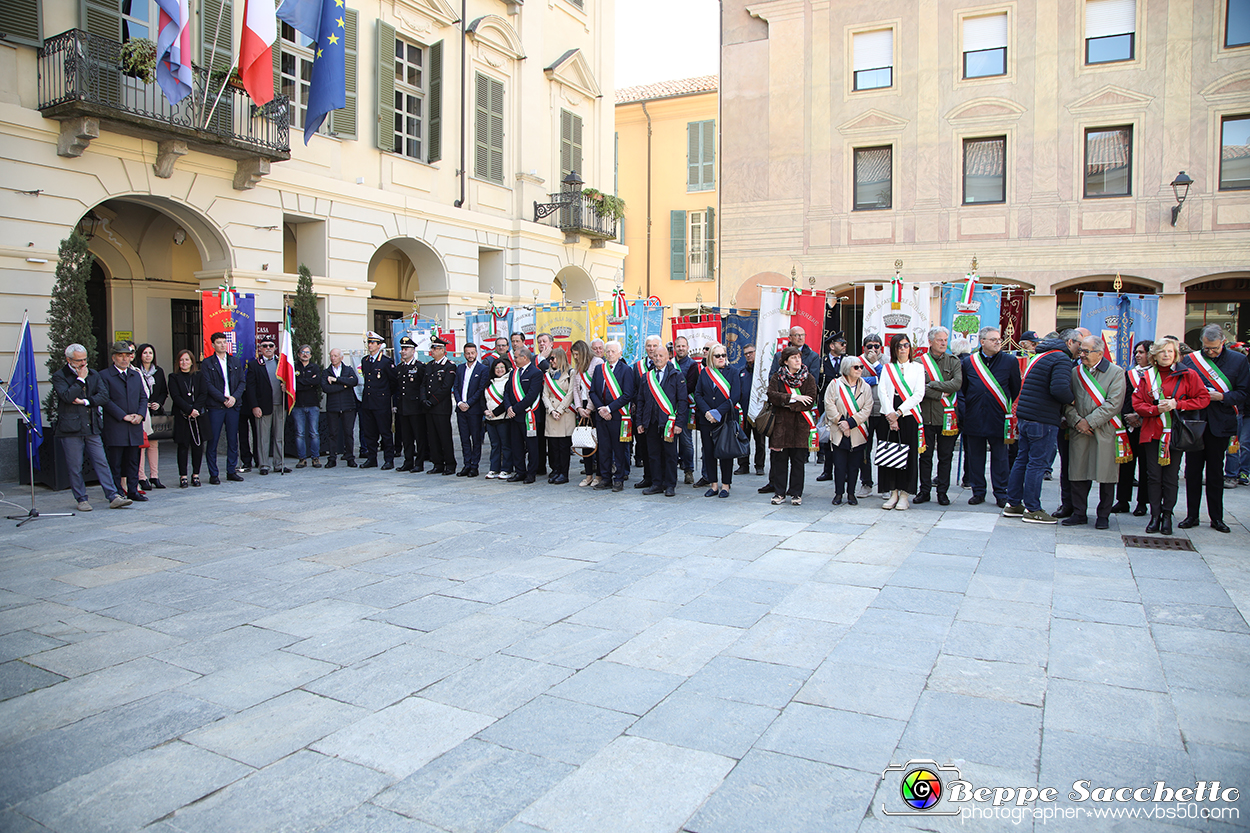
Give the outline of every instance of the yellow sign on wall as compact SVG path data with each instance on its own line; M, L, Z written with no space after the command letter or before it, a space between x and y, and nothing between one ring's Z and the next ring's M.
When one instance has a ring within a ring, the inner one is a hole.
M115 331L114 342L133 342L133 331Z

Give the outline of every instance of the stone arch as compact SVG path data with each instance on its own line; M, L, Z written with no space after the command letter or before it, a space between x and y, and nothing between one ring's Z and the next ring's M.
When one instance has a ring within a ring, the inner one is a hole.
M444 261L437 251L426 243L411 237L401 237L388 240L378 247L371 259L368 268L368 280L376 284L372 296L379 298L411 300L414 293L421 295L433 294L444 295L449 291L447 270ZM398 261L398 266L388 267L386 261ZM388 268L397 270L393 276L387 272Z
M1111 291L1115 278L1115 273L1110 274L1098 274L1077 276L1054 282L1051 286L1050 292L1057 294L1083 288L1087 285L1099 287L1095 291ZM1131 275L1120 274L1125 291L1132 292L1161 292L1163 288L1162 282L1154 279Z
M113 195L90 208L102 221L93 243L93 254L97 245L101 249L100 256L109 267L113 277L144 278L143 256L160 257L172 242L175 231L180 230L186 234L185 242L193 244L198 252L203 270L228 270L233 264L233 253L224 233L212 219L191 206L168 197L137 193ZM142 206L159 215L146 221L139 239L125 243L120 235L112 230L126 220L128 205Z
M563 299L570 304L574 304L598 300L598 294L588 272L580 266L569 265L563 268L554 276L552 290L553 300L559 301L563 291Z
M768 271L757 273L746 279L735 291L733 298L733 307L744 309L758 309L760 304L760 286L789 286L789 277L780 273Z

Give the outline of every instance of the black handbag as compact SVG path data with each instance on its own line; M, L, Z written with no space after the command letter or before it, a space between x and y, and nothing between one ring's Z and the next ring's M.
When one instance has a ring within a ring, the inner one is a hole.
M716 459L736 459L747 455L750 451L749 444L741 426L737 420L732 418L713 428L713 452Z
M1196 452L1204 450L1204 435L1207 425L1206 420L1201 418L1187 419L1178 416L1174 421L1171 443L1171 449L1178 452Z

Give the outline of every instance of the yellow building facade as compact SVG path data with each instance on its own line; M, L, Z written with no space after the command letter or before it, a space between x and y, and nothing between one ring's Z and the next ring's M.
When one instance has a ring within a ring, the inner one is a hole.
M659 297L669 317L695 312L700 298L706 307L728 305L729 297L721 298L717 269L719 144L717 76L707 76L616 90L617 189L627 206L622 239L629 252L624 259L623 286L628 296Z

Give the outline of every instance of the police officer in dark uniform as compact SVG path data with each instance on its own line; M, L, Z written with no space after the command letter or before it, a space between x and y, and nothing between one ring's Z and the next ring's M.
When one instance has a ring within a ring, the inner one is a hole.
M421 401L425 366L415 358L415 343L408 335L400 339L400 362L395 366L397 397L396 419L403 456L403 461L396 471L411 472L422 471L428 455L428 448L426 440L425 409Z
M366 337L369 354L362 359L362 372L364 387L360 407L360 434L362 463L361 468L377 467L378 444L380 440L384 457L383 470L393 470L394 450L392 432L392 403L395 387L395 369L392 359L385 354L383 337L375 332L369 331Z
M454 475L456 463L451 429L452 393L455 384L456 366L446 355L446 343L436 336L431 341L430 351L431 359L425 366L422 389L422 400L425 410L427 439L432 467L431 474Z

